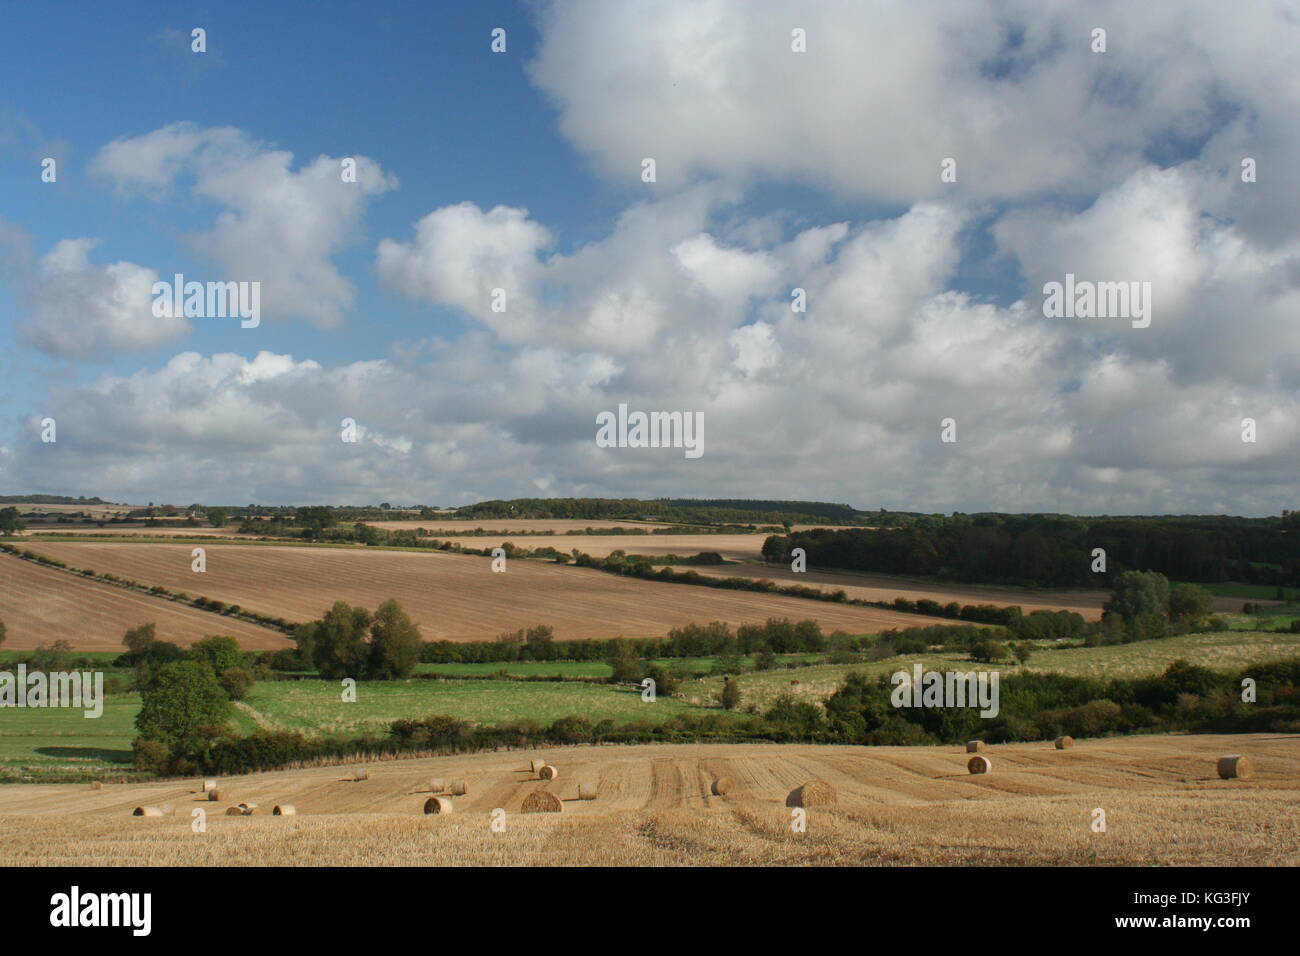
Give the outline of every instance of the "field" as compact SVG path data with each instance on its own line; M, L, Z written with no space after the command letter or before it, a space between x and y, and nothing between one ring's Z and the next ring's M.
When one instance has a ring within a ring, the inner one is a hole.
M1051 673L1101 679L1122 679L1163 673L1177 659L1219 671L1236 671L1252 664L1288 659L1300 653L1300 635L1239 632L1220 632L1197 634L1094 648L1073 648L1036 651L1025 665L974 663L964 656L945 652L907 655L869 663L843 664L820 664L794 669L779 669L745 674L739 677L743 705L756 704L763 710L779 695L788 692L816 703L833 693L852 671L877 676L910 670L919 662L926 670L997 671L1005 674L1026 673ZM689 701L710 702L723 683L719 676L683 683L681 690Z
M943 603L1019 605L1028 613L1040 609L1075 611L1088 620L1100 620L1103 605L1110 598L1110 591L1102 589L1034 589L940 582L926 579L845 571L822 571L792 572L789 567L748 563L738 565L693 567L703 576L765 578L784 584L804 584L828 590L843 589L849 597L874 601L889 601L901 596L910 600L929 599ZM1239 612L1243 603L1241 598L1215 595L1212 608L1216 613Z
M196 526L152 526L145 524L107 524L103 528L95 524L71 523L47 525L29 524L26 530L18 535L32 538L37 535L95 536L164 537L213 536L236 538L237 529L233 524L219 529L200 524Z
M1080 741L1071 751L1055 751L1048 742L990 747L991 774L971 776L960 748L706 745L590 747L369 763L369 780L352 782L350 767L291 770L222 779L222 802L203 801L196 781L106 785L99 792L82 785L17 785L0 788L0 847L9 865L275 865L1001 865L1298 865L1300 859L1300 737L1263 734L1236 736L1160 736ZM808 808L806 833L793 832L785 795L811 778L825 779L839 792L836 806ZM455 798L452 815L423 816L428 779L467 779L469 794ZM1219 754L1250 753L1258 774L1251 780L1221 781L1213 769ZM524 796L540 788L561 798L561 814L520 814ZM560 769L560 778L543 783L527 770L529 758L540 755ZM727 798L709 795L709 782L719 774L733 778L737 787ZM260 804L252 817L225 817L223 807L243 800ZM171 812L161 818L132 818L132 806L155 805ZM596 801L574 800L579 782L599 785ZM489 814L498 807L506 812L506 832L492 833ZM271 818L272 805L293 803L298 817ZM206 810L206 832L193 833L191 810ZM1091 830L1097 807L1106 811L1106 832Z
M509 533L530 533L545 532L555 535L564 535L570 531L583 531L590 529L625 528L630 529L651 530L672 527L669 523L608 519L485 519L474 520L416 519L394 521L384 520L360 522L373 527L390 530L412 530L423 527L432 537L447 537L467 534L479 530ZM656 536L657 541L665 536Z
M312 735L353 737L368 732L384 737L393 719L425 717L431 713L444 714L485 725L530 721L549 724L565 716L587 717L594 722L609 718L619 724L640 720L657 724L683 713L703 714L702 708L680 700L660 696L654 703L642 702L639 689L626 686L577 682L518 682L495 680L418 680L360 683L356 702L342 703L338 683L316 680L258 683L242 709L261 726L278 730L297 730ZM710 713L726 713L715 708Z
M99 718L86 718L81 710L63 709L6 709L0 712L0 781L16 780L73 779L82 776L97 776L110 772L125 772L130 770L131 742L135 738L134 719L140 707L138 694L118 694L105 697L103 713Z
M373 609L386 598L396 597L420 626L425 640L490 640L502 632L549 623L559 639L661 636L674 626L720 620L736 624L776 617L819 620L824 629L862 633L938 621L917 615L780 596L637 580L597 571L524 560L512 561L505 573L492 573L489 558L429 552L213 544L207 551L207 571L201 575L191 571L190 548L180 544L69 542L41 541L30 549L83 567L231 603L255 611L296 620L316 619L338 599ZM223 620L213 617L208 633L232 633ZM13 558L8 563L30 566ZM159 637L170 636L161 626Z
M28 649L65 639L77 650L122 650L122 635L130 626L155 621L159 636L185 646L210 634L225 634L236 638L245 650L278 649L292 644L282 633L239 621L46 567L5 554L0 554L0 617L9 629L5 649Z
M479 547L491 547L509 541L521 548L537 549L547 547L566 553L576 549L596 557L605 557L619 549L630 555L656 555L675 554L681 556L690 556L702 552L717 552L724 558L735 561L759 560L766 534L735 534L612 535L508 536L475 538Z
M313 679L258 682L247 701L236 705L232 728L243 734L259 728L302 731L309 736L353 737L369 732L383 737L393 719L442 714L484 725L531 720L545 725L565 716L658 723L680 714L726 714L715 703L721 676L682 681L679 698L661 697L652 705L642 702L636 688L583 682L522 682L487 679L501 669L511 674L602 677L611 673L605 662L517 662L506 664L425 664L418 669L481 679L429 679L359 683L356 703L342 703L338 683ZM107 696L102 718L87 721L78 710L0 710L0 766L6 779L38 780L76 775L90 777L107 768L121 769L128 761L140 699L133 693ZM1231 632L1193 635L1107 647L1039 651L1023 666L980 664L980 669L1004 672L1052 672L1076 676L1128 678L1161 673L1176 659L1219 670L1238 670L1252 663L1285 659L1300 651L1300 635ZM742 709L754 705L763 711L783 692L817 704L836 690L851 671L881 676L921 664L927 669L967 671L977 666L958 654L926 653L855 664L816 663L801 667L749 672L738 677ZM705 672L715 662L712 658L660 661L663 665Z

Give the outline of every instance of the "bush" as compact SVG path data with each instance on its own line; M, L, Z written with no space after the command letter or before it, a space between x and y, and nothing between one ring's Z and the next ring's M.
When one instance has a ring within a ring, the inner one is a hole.
M723 687L719 693L719 702L724 709L731 710L735 710L739 706L741 697L740 690L738 682L731 678L727 678L724 683Z
M222 672L219 679L221 685L231 700L238 701L245 700L255 681L253 675L248 670L237 667L231 667Z
M139 770L160 774L167 771L171 758L170 749L162 742L138 737L132 744L133 756L133 766Z

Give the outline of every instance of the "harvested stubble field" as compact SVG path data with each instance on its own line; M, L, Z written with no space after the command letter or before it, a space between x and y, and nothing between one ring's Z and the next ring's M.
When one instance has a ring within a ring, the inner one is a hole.
M1041 609L1074 611L1089 620L1100 620L1103 605L1110 597L1111 591L1103 589L1027 589L971 584L936 582L925 579L845 571L821 571L793 572L788 566L748 563L738 565L693 567L703 576L765 578L784 584L802 584L828 590L843 589L850 598L889 602L900 596L910 600L929 599L942 603L1020 605L1026 613ZM1242 602L1240 598L1214 597L1213 608L1216 613L1241 611Z
M760 559L762 546L767 536L762 534L684 534L662 535L585 535L519 536L512 538L507 533L498 537L486 537L475 539L480 547L496 546L507 540L521 548L537 549L551 547L566 554L575 549L596 557L606 557L616 550L621 550L630 555L660 555L673 554L684 557L703 552L716 552L726 559L736 561L751 561Z
M233 526L218 528L202 526L195 527L181 526L151 526L143 524L111 524L101 527L95 524L37 525L32 523L22 535L28 537L51 535L110 537L170 537L213 536L234 538L237 534L237 528Z
M170 641L186 646L210 634L225 634L236 638L244 650L278 649L292 645L284 634L246 622L225 618L175 602L165 600L40 565L6 554L0 554L0 617L8 627L6 650L28 650L63 639L78 651L124 650L121 643L125 630L138 624L155 621L159 635ZM106 569L89 565L98 572Z
M781 617L818 620L824 629L862 633L939 621L917 615L780 596L637 580L597 571L526 560L511 561L505 573L492 573L490 558L440 553L213 544L207 551L206 573L192 572L189 546L176 544L41 541L31 546L32 551L61 559L69 564L239 605L245 609L301 621L317 618L338 599L373 609L386 598L396 598L420 626L425 640L479 640L524 627L548 623L562 639L664 636L673 626L717 620L737 624ZM222 619L211 614L207 633L231 633Z
M590 747L369 763L369 779L351 783L352 767L335 766L221 778L222 804L207 804L199 782L107 785L97 792L83 786L16 785L0 788L0 846L9 865L634 865L1296 865L1300 858L1300 737L1262 734L1233 736L1170 736L1085 740L1069 751L1055 751L1049 742L990 746L991 774L971 776L963 747L839 747L788 745L710 745ZM837 805L808 809L806 833L794 833L785 800L789 791L815 777L827 781L838 791ZM449 816L425 816L422 811L429 777L466 778L470 787ZM241 801L294 804L298 815L285 820L262 815L226 818L212 808ZM1218 780L1214 760L1225 753L1249 753L1258 773L1252 780ZM519 814L527 794L546 789L564 801L561 814ZM541 781L526 769L536 755L561 769L559 780ZM172 814L152 820L130 817L134 805L171 806ZM737 784L727 797L711 796L708 785L721 775ZM507 811L507 831L491 833L488 814L497 807ZM191 809L207 809L206 833L191 832ZM579 782L599 784L596 801L576 800ZM1096 806L1107 811L1107 833L1090 829Z
M603 519L496 519L470 520L417 519L413 520L381 520L359 522L373 527L389 530L413 530L422 528L433 537L448 537L471 535L478 529L495 532L536 534L544 531L552 535L566 535L567 532L616 528L651 530L672 527L669 523ZM654 540L662 540L665 536L654 536Z

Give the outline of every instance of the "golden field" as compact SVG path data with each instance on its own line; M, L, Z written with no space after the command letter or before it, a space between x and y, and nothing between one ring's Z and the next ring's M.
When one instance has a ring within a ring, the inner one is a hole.
M1295 865L1300 862L1300 736L1260 734L1228 736L1162 736L1087 740L1064 752L1045 742L991 746L992 773L968 775L965 753L956 747L841 747L798 745L669 745L566 748L368 763L369 780L352 781L353 767L324 767L221 778L222 801L206 802L198 780L141 784L107 784L97 792L84 785L12 785L0 788L0 846L9 865L802 865ZM808 808L806 833L793 833L785 795L813 777L828 781L839 793L836 806ZM425 816L422 810L429 778L466 778L470 789L449 815ZM1256 764L1254 779L1223 781L1214 773L1217 756L1247 752ZM525 797L540 788L562 799L561 814L519 814ZM559 779L542 782L526 768L537 755L560 769ZM727 797L710 796L709 783L720 774L733 778L737 788ZM224 808L242 800L260 805L251 817L225 817ZM160 819L129 816L137 804L168 808ZM496 807L506 811L506 832L491 832L489 815ZM579 783L597 784L597 801L575 800ZM298 810L293 818L270 817L272 805L288 802ZM193 808L207 812L205 833L191 831ZM1107 832L1093 832L1094 808L1106 811Z
M940 620L919 615L766 594L646 581L540 561L511 560L505 573L492 573L490 558L432 552L417 553L376 549L214 544L206 549L206 573L191 571L191 548L188 544L42 541L30 543L29 550L65 561L70 565L239 605L245 609L301 621L317 618L337 600L373 609L389 597L398 599L428 640L489 640L501 633L539 624L551 625L560 639L664 636L674 626L720 620L734 625L777 617L817 620L824 629L870 634L883 628L915 626ZM233 633L226 618L209 615L208 633ZM28 562L0 555L0 572L9 565L32 566ZM76 579L62 571L56 587L70 589ZM158 636L171 639L161 626Z

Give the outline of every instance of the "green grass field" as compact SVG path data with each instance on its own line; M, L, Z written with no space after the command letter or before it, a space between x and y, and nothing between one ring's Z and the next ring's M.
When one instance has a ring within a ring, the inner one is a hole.
M338 683L316 679L262 682L255 685L247 701L235 706L230 727L243 735L261 728L300 731L331 736L384 735L391 720L442 714L485 725L530 721L545 724L569 715L624 723L641 720L659 722L681 714L721 713L713 703L723 678L707 677L682 683L683 699L661 697L653 704L643 702L635 688L576 682L527 682L473 678L504 668L514 674L605 676L609 666L601 662L527 662L511 664L463 664L423 665L422 670L445 669L469 679L422 679L358 683L356 703L343 703ZM911 669L917 661L928 669L963 670L994 668L1008 674L1021 670L1099 677L1130 677L1161 672L1177 659L1221 670L1237 669L1255 663L1300 655L1300 635L1228 631L1097 648L1039 649L1025 666L976 664L957 654L930 653L859 664L826 664L747 673L739 677L743 710L752 704L762 710L784 691L815 702L831 694L851 671L878 675ZM102 717L89 720L78 710L0 708L0 781L54 781L130 775L131 743L140 700L137 694L107 695ZM690 670L706 670L711 658L683 661Z
M456 663L419 664L416 668L417 674L441 674L459 677L486 676L503 672L512 676L552 676L605 678L613 674L610 665L602 661L523 661L519 662Z
M138 694L119 694L105 696L103 712L99 718L86 718L81 710L57 708L0 708L0 782L32 781L57 782L61 780L109 776L131 772L131 743L135 736L134 720L140 706Z
M1199 583L1195 585L1208 591L1214 595L1224 597L1239 597L1246 601L1272 601L1276 599L1278 587L1271 585L1256 585L1233 582L1224 582L1220 583ZM1283 588L1284 599L1293 601L1300 600L1300 592L1293 588Z
M487 676L504 672L511 676L553 676L606 678L612 675L612 666L602 661L557 661L549 662L526 661L518 662L456 663L418 664L415 673L445 675L459 677ZM669 658L657 659L652 662L673 670L679 668L691 673L711 670L718 660L711 657ZM786 663L799 659L814 663L821 663L826 655L816 654L777 655L778 662ZM753 656L740 659L747 666L754 666Z
M417 680L359 683L356 703L341 702L339 683L313 680L257 684L245 707L264 727L338 736L355 736L369 731L383 736L392 720L442 714L485 725L535 720L544 725L566 716L587 717L594 721L608 718L620 723L641 720L660 722L682 713L701 713L702 707L662 696L653 703L642 702L639 689L601 684L527 682L490 680Z
M1021 672L1053 673L1101 678L1126 678L1162 672L1177 659L1217 670L1235 670L1256 663L1289 658L1300 654L1300 635L1230 631L1188 635L1135 643L1092 648L1040 649L1023 665L976 664L960 654L932 653L909 655L869 663L825 665L747 673L739 677L743 708L752 703L763 709L783 692L789 692L810 700L821 700L836 690L850 672L859 672L875 676L910 669L919 661L926 670L996 670L1005 674ZM688 700L702 703L714 700L723 683L719 676L683 683L681 690Z

